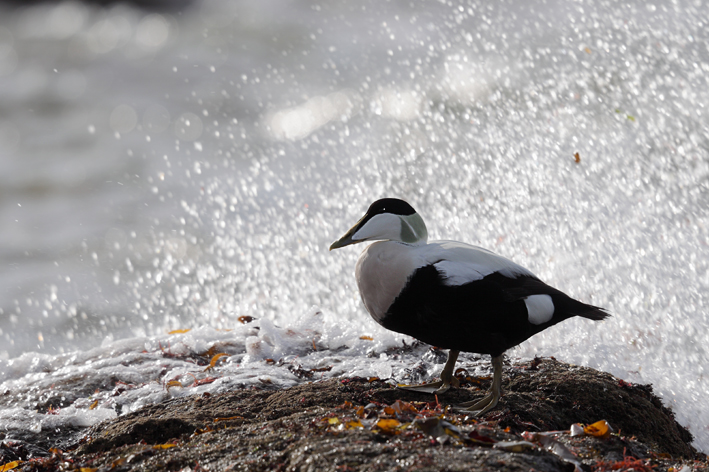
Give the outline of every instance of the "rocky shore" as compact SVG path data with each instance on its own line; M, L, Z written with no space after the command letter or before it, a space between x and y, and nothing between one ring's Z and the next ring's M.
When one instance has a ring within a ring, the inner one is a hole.
M653 394L651 386L631 384L602 372L544 358L505 365L501 404L482 418L473 418L452 408L458 403L481 397L489 387L490 378L471 378L462 368L456 372L462 386L438 397L397 389L390 380L373 378L340 378L304 383L281 391L268 386L239 389L228 393L197 395L156 404L85 430L5 442L0 450L0 470L37 471L199 471L389 471L488 470L601 471L624 470L649 471L690 471L709 470L706 456L691 447L692 435L674 419L673 413Z

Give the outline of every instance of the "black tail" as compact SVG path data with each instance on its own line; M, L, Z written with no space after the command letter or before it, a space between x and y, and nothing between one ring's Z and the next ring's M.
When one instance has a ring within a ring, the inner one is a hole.
M574 310L575 311L574 315L597 321L603 320L611 316L604 308L594 306L585 304L578 302L581 306L580 309Z
M516 286L505 286L504 289L510 300L517 300L525 298L532 295L541 294L547 294L552 297L555 308L555 314L549 325L545 324L546 327L572 317L577 316L597 321L605 319L611 316L605 309L584 303L574 299L559 290L548 285L537 278L532 276L520 276L515 279Z

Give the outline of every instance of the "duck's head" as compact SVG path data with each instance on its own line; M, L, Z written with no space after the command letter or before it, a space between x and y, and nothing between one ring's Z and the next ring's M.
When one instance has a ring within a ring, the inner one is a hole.
M387 198L374 201L363 217L343 236L330 246L330 250L365 241L389 240L402 242L410 244L425 244L427 240L427 231L424 221L408 203L400 199Z

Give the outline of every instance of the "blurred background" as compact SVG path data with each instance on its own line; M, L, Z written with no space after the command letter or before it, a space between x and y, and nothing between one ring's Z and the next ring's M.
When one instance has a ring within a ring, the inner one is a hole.
M12 357L29 350L51 352L89 346L105 338L148 333L170 324L229 323L220 317L227 312L199 296L215 255L204 255L227 225L234 225L240 213L258 212L275 202L269 194L286 203L283 187L260 168L270 161L284 160L296 170L318 160L304 150L284 158L285 143L292 143L355 107L353 95L341 90L361 78L351 76L358 65L338 56L337 47L348 50L356 39L351 36L360 25L350 23L341 36L332 14L340 16L349 10L342 3L326 14L315 3L245 2L68 2L11 2L0 5L0 335L0 356ZM319 109L299 123L271 128L269 114L333 93L333 107L322 97ZM241 239L274 232L266 218L234 233ZM301 187L310 179L302 177L286 185ZM345 76L335 62L346 62L350 73ZM287 202L301 212L307 201ZM367 45L380 59L387 53ZM224 208L224 214L214 213L214 203ZM260 181L270 180L266 196ZM227 287L224 296L233 296L235 287ZM207 320L192 319L208 310ZM333 235L322 234L322 243ZM166 295L160 285L164 276Z
M524 343L513 356L549 355L603 369L633 381L652 382L707 445L709 433L696 417L709 394L708 364L707 179L709 173L707 7L700 1L502 1L498 2L197 0L174 2L0 2L0 359L12 359L26 352L64 353L131 336L149 336L197 326L230 327L244 314L284 325L316 305L331 324L349 323L377 336L380 332L361 307L352 274L358 250L327 251L327 247L359 218L371 202L385 195L406 198L426 219L431 237L461 240L487 247L526 266L549 283L586 302L607 307L615 317L600 325L571 320Z

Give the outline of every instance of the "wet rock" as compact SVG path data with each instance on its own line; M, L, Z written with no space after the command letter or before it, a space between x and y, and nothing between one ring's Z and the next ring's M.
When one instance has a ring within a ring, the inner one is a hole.
M103 436L97 438L85 446L83 450L87 453L109 451L121 446L138 443L151 444L160 444L176 438L191 434L198 429L195 423L179 418L172 417L162 418L148 417L150 418L138 418L111 424L106 427Z
M708 469L707 458L692 447L690 433L675 421L672 412L661 404L648 385L632 385L601 372L548 359L536 359L530 362L517 362L505 368L503 396L497 408L478 420L445 407L482 396L490 385L488 379L473 379L459 373L463 386L439 397L395 389L389 382L376 379L333 379L302 384L285 390L247 388L221 394L186 397L151 406L90 428L81 443L64 452L54 451L53 456L23 463L19 470L42 470L42 461L103 470L241 470L257 471L398 470L526 470L565 471L577 469L666 471L690 463L695 470ZM572 423L591 423L604 418L616 431L608 437L572 436L567 432L546 433L551 430L568 430ZM436 427L420 428L422 416L426 424L440 422Z

